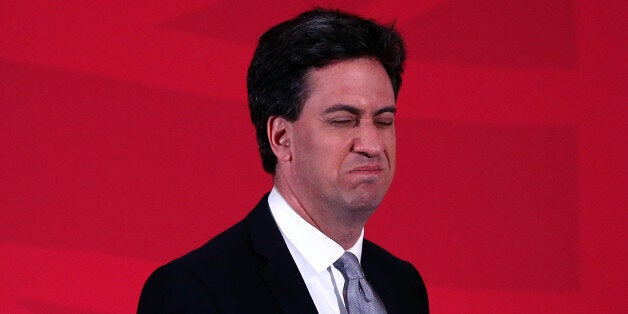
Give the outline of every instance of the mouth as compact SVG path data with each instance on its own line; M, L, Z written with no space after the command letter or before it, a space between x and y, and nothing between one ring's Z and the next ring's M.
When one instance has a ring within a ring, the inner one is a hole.
M378 174L382 172L383 170L381 166L377 165L370 165L368 166L362 166L354 168L350 171L350 173L361 174Z

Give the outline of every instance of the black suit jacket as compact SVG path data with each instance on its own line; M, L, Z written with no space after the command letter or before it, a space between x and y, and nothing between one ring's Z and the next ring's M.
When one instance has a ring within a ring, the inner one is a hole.
M192 252L157 269L148 279L144 286L139 300L138 313L317 313L316 307L309 294L308 290L271 214L266 195L252 211L241 221ZM365 239L361 262L366 277L382 300L389 313L428 313L428 303L425 285L416 269L409 263L401 260Z

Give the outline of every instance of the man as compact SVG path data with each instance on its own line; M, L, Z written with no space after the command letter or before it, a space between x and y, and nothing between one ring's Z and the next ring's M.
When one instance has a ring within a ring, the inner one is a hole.
M274 187L245 219L216 237L200 248L156 270L146 282L140 299L138 312L222 313L428 313L427 293L420 275L412 265L393 256L363 237L365 223L381 202L392 180L395 168L395 104L400 85L405 52L403 41L396 30L356 16L336 11L315 9L275 26L262 35L249 69L247 82L251 117L256 129L264 170L273 175Z

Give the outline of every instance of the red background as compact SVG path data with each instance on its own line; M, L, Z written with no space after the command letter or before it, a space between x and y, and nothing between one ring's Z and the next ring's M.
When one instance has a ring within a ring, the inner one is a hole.
M627 127L627 4L621 0L544 0L306 1L146 1L4 1L0 7L0 312L53 313L133 312L144 280L154 268L198 246L243 217L271 186L271 178L262 171L246 104L245 75L257 38L263 30L315 4L342 8L384 21L395 19L407 41L409 55L405 79L398 103L398 173L386 200L367 226L367 236L417 266L427 282L433 313L627 313Z

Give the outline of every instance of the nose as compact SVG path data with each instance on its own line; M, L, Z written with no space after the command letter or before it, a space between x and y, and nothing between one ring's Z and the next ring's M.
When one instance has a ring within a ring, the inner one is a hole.
M356 132L354 141L352 151L368 157L375 157L381 154L385 151L385 141L383 133L388 131L377 127L374 123L361 123L355 130Z

